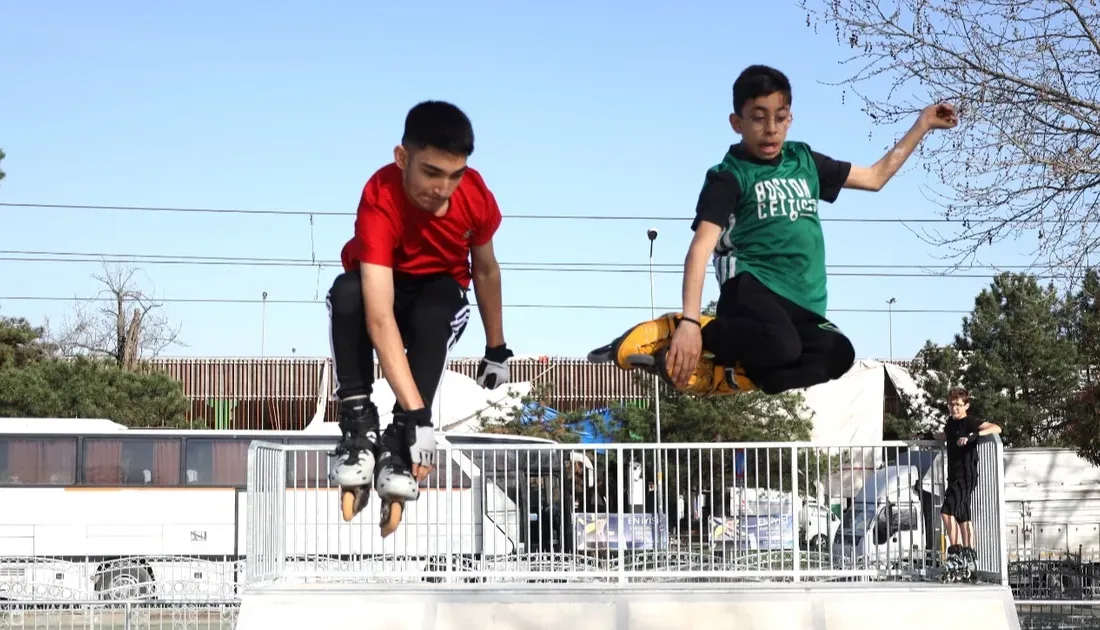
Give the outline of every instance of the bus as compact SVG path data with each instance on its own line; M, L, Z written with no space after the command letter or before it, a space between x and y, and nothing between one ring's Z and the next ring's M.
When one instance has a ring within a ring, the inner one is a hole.
M489 433L437 433L441 456L418 501L408 504L401 528L385 540L379 535L377 495L350 524L339 519L338 489L328 486L328 453L340 437L337 423L324 423L306 431L132 429L106 419L0 418L0 600L154 599L164 601L231 600L243 585L248 533L277 523L248 524L248 450L253 441L307 446L287 453L285 503L285 564L312 572L348 572L349 562L382 562L362 569L362 573L384 575L398 560L438 569L441 556L471 560L568 550L570 530L546 521L567 523L579 494L592 489L593 463L579 451L524 448L532 444L555 444L551 440ZM516 448L477 450L481 445L515 444Z

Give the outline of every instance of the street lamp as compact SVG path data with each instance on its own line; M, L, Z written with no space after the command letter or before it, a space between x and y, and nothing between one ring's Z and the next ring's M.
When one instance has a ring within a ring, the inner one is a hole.
M264 291L262 293L261 320L261 357L265 357L266 327L266 301L268 297L268 292Z
M654 503L658 510L663 506L663 498L665 494L663 490L663 453L660 446L661 442L660 388L659 377L655 374L653 378L654 384L654 398L656 441L658 446L655 453L655 466L656 478ZM653 262L654 258L654 243L658 235L658 229L652 227L646 231L649 242L649 270L651 313L651 319L655 319L655 290Z
M658 235L658 230L654 228L647 229L647 235L649 242L649 271L651 314L651 319L655 319L655 303L654 262L654 243ZM659 390L659 378L654 374L654 399L656 423L656 435L657 443L661 444L661 424Z
M892 305L896 302L896 298L892 297L887 301L888 309L888 329L889 351L889 358L894 359L892 343Z

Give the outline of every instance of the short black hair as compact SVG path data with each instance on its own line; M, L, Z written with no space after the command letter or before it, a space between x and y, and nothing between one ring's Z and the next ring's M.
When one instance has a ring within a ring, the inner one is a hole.
M742 115L742 109L748 100L764 97L777 92L783 95L788 106L792 103L792 93L790 81L785 74L778 70L769 66L757 64L744 69L733 84L733 110L738 116Z
M455 105L442 101L430 100L419 103L409 110L405 120L402 145L415 150L431 147L449 153L468 157L474 152L474 135L471 122L464 112Z
M959 387L955 387L948 392L947 399L949 403L960 399L964 404L968 404L970 401L970 394L965 388Z

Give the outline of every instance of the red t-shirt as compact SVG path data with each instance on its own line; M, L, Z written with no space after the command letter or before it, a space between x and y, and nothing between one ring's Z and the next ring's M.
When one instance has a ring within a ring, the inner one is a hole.
M469 167L451 198L449 208L443 217L436 217L412 205L407 199L402 184L402 171L393 162L377 171L364 186L355 223L355 236L345 244L341 254L342 265L347 272L358 269L360 262L382 265L412 275L448 273L467 290L471 281L470 248L488 244L501 223L502 216L494 197L477 171Z

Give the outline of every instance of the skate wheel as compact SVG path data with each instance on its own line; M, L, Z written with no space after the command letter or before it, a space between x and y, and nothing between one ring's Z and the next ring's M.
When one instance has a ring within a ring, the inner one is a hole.
M646 354L632 354L627 356L626 361L631 368L645 370L650 370L656 367L657 362L654 356Z
M393 501L383 506L381 511L380 530L381 535L384 539L397 530L400 524L403 513L403 502L399 501Z
M341 511L342 517L345 522L350 522L362 509L366 501L367 496L365 488L358 487L347 489L341 489Z
M607 344L589 352L587 356L587 361L591 363L607 363L612 362L614 354L613 348L613 344Z
M341 511L342 517L345 522L350 522L354 517L356 512L355 508L356 500L356 492L353 490L342 490L341 495Z

